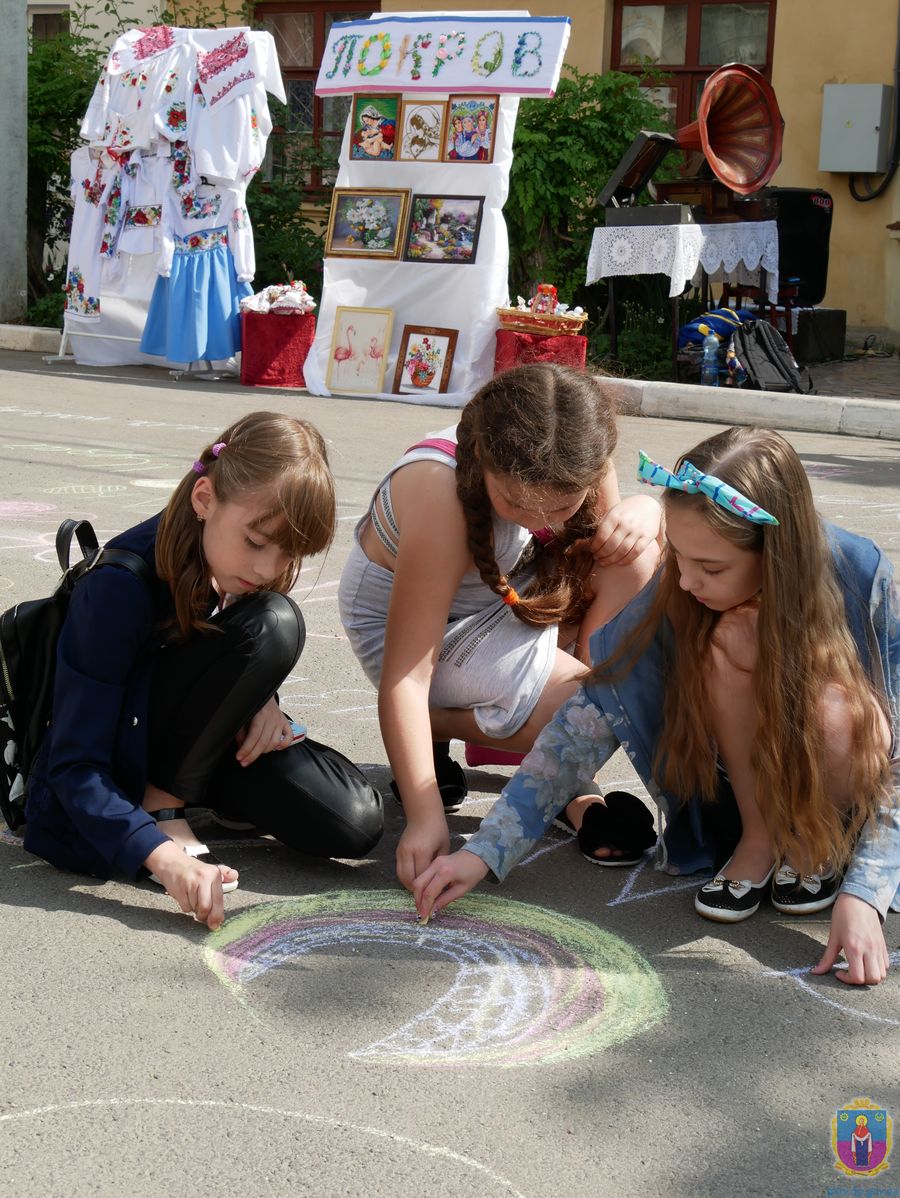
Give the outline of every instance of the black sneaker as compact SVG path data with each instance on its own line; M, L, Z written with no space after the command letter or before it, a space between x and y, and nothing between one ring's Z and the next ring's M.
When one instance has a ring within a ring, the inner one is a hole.
M712 880L702 887L695 897L695 909L705 918L719 922L734 923L741 922L756 913L775 870L774 863L761 882L755 884L747 880L733 880L725 878L724 873L730 862Z
M772 905L779 911L786 914L802 915L815 913L829 908L835 901L841 879L831 866L824 874L815 873L801 875L789 866L782 864L772 880L771 895Z
M445 813L455 813L467 796L468 790L465 774L460 764L450 756L450 742L433 742L433 753L435 774ZM402 800L396 783L393 779L389 785L398 803L402 806Z

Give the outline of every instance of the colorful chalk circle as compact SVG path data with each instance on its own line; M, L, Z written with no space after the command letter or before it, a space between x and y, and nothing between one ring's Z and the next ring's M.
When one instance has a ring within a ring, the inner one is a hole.
M502 1067L554 1063L596 1053L654 1027L667 1011L667 998L656 974L640 954L621 939L593 925L549 909L481 894L460 900L425 927L416 924L410 896L396 891L339 891L256 905L233 917L204 943L205 962L243 1005L259 1017L252 1000L253 982L271 970L336 945L353 952L361 945L405 946L426 956L449 958L459 966L452 985L437 1001L379 1040L350 1052L351 1058L380 1063L458 1066L474 1064Z
M0 519L21 519L33 516L39 516L56 510L55 505L46 503L27 501L0 501Z

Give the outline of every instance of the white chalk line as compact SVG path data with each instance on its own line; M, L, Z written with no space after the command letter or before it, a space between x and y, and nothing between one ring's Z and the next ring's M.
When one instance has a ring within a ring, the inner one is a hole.
M900 1019L881 1016L852 1006L830 997L809 983L805 975L811 974L812 966L802 966L784 970L768 970L763 975L769 977L783 977L795 981L802 990L822 1003L847 1014L872 1022L900 1027ZM900 964L900 949L888 954L889 964L893 966ZM833 969L842 970L846 969L846 964L838 964Z
M0 1123L16 1121L62 1112L104 1107L117 1107L137 1105L185 1107L206 1109L242 1111L261 1115L292 1119L337 1130L349 1130L396 1143L425 1154L449 1160L480 1172L505 1189L515 1198L526 1198L510 1180L489 1166L467 1155L446 1147L367 1125L361 1125L324 1116L254 1104L177 1098L104 1098L57 1104L0 1115Z

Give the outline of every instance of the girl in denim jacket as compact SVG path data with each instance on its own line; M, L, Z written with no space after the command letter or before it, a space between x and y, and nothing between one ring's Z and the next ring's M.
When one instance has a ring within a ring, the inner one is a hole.
M900 678L900 618L891 565L873 542L819 521L801 462L788 442L770 430L733 428L712 437L684 456L674 473L641 456L640 478L664 488L668 547L655 580L591 641L594 668L585 686L559 711L464 851L437 860L416 879L414 893L420 915L447 905L491 871L501 879L564 809L590 859L613 865L640 856L643 843L636 800L614 819L604 805L586 796L587 782L620 745L625 749L665 818L656 865L673 873L718 869L694 899L701 916L734 923L754 914L767 891L777 910L799 915L834 907L828 945L814 972L828 972L843 949L848 965L836 974L843 982L875 984L886 976L888 957L881 925L888 909L900 910L900 772L897 755ZM724 799L734 801L739 818L728 843L721 816Z

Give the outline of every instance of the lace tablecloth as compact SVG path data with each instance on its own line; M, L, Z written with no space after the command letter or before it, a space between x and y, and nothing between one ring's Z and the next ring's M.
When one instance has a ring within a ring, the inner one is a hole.
M601 227L595 228L589 255L586 281L588 285L611 276L663 273L670 277L670 298L681 295L688 283L699 285L702 271L712 278L731 277L736 281L758 284L760 267L766 271L766 287L770 302L776 303L778 290L778 237L776 221L742 222L719 224L687 224Z

